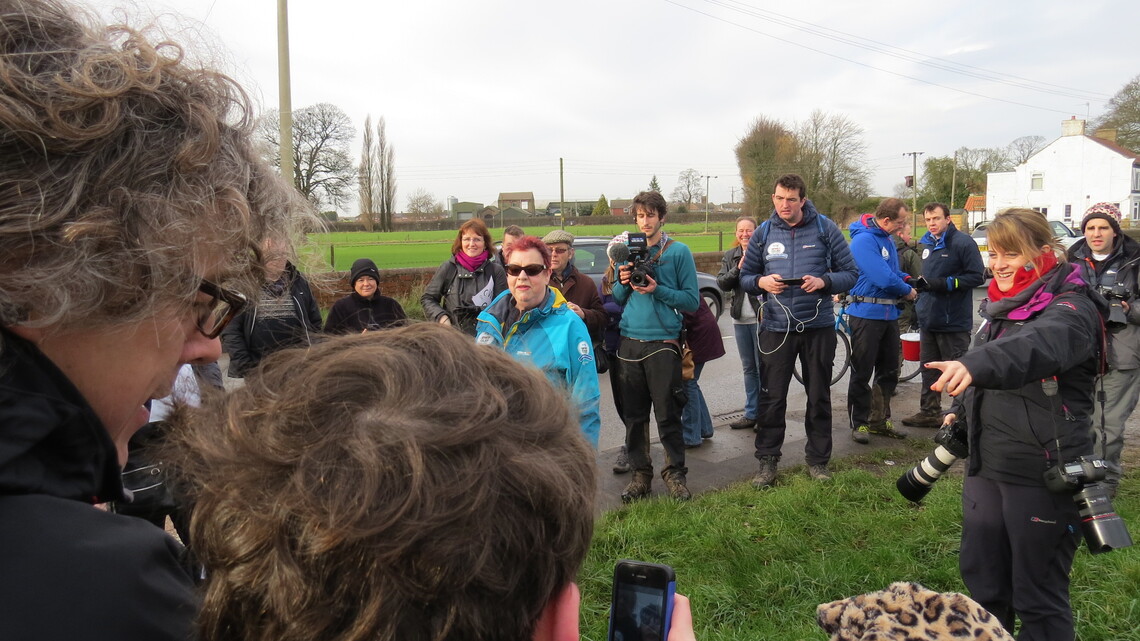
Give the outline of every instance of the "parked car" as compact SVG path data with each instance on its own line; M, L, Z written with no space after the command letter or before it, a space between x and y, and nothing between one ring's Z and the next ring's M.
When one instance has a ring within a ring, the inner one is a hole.
M577 237L574 242L575 256L575 266L583 273L589 275L599 286L609 263L606 253L607 246L612 239L608 237ZM698 271L697 276L699 291L714 315L719 319L723 309L723 294L717 285L715 276L707 273Z
M1084 236L1069 227L1063 222L1058 220L1048 220L1053 230L1054 235L1058 237L1062 245L1066 250ZM987 278L990 277L987 235L987 226L984 222L975 227L971 235L974 240L978 245Z

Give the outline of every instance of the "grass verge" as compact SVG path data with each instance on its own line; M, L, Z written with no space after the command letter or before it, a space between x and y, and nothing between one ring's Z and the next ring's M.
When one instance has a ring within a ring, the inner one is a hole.
M597 524L591 549L578 581L582 589L583 639L605 640L613 563L626 558L670 564L677 572L678 590L692 599L697 635L702 641L738 639L793 640L826 638L814 622L817 604L884 588L897 580L913 580L937 591L965 592L957 567L961 519L961 463L932 489L922 506L914 506L896 493L896 478L929 452L929 442L915 439L897 448L833 462L834 480L828 484L810 481L802 469L781 470L781 483L771 490L757 491L744 483L723 491L704 494L684 505L660 498L604 514ZM1092 556L1082 544L1072 572L1072 598L1080 641L1140 640L1140 547ZM1126 479L1114 504L1135 535L1140 518L1140 490L1135 479Z

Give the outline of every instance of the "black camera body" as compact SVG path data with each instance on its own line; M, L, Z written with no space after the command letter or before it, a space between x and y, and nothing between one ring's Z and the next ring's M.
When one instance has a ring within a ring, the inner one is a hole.
M648 278L654 276L653 267L649 260L649 252L646 233L629 233L627 241L627 245L629 252L628 260L631 267L629 282L632 286L644 287L649 285Z
M1124 284L1117 281L1117 271L1108 271L1102 275L1096 289L1109 303L1109 314L1104 324L1109 328L1117 328L1125 326L1128 322L1122 303L1130 297L1130 291Z
M1104 460L1081 457L1075 460L1059 464L1049 468L1044 474L1045 485L1052 493L1063 494L1072 493L1074 503L1078 506L1083 537L1091 553L1097 554L1133 545L1124 520L1117 515L1111 501L1110 491L1098 482L1106 478L1107 466Z
M899 478L895 486L903 497L915 503L920 502L930 490L933 485L956 461L969 455L968 433L965 421L960 419L939 429L933 439L938 445L930 455Z
M931 290L928 282L923 275L908 281L911 286L918 292L927 292Z

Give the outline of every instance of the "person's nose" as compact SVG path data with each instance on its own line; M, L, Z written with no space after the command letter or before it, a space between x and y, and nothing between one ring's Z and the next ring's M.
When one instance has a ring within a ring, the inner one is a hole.
M220 338L208 338L195 327L184 344L180 362L203 365L214 362L220 358L222 351Z

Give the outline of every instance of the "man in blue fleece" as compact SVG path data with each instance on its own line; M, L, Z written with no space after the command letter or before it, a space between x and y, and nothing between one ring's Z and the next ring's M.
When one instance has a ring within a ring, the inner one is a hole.
M865 214L849 226L851 236L850 251L859 269L859 277L850 294L853 301L847 309L852 333L851 372L848 393L848 408L853 440L864 444L869 443L869 434L879 434L895 438L904 438L905 434L895 429L891 420L890 399L898 382L900 343L898 321L901 302L915 300L917 292L908 282L909 276L901 270L892 234L906 224L909 211L904 202L896 198L888 198L882 201L874 214ZM873 425L869 424L872 374L882 396L882 421Z
M628 263L612 266L617 276L613 291L614 300L625 308L619 326L621 335L616 364L623 399L626 428L626 445L633 477L620 496L625 503L650 496L653 472L650 454L649 415L651 407L657 419L658 432L667 456L662 475L671 498L682 500L690 498L687 484L681 413L686 400L681 371L681 311L695 311L700 303L694 259L688 247L667 237L663 230L666 214L666 201L659 192L641 192L634 198L631 208L639 231L646 235L648 277L642 285L631 282L632 266Z

